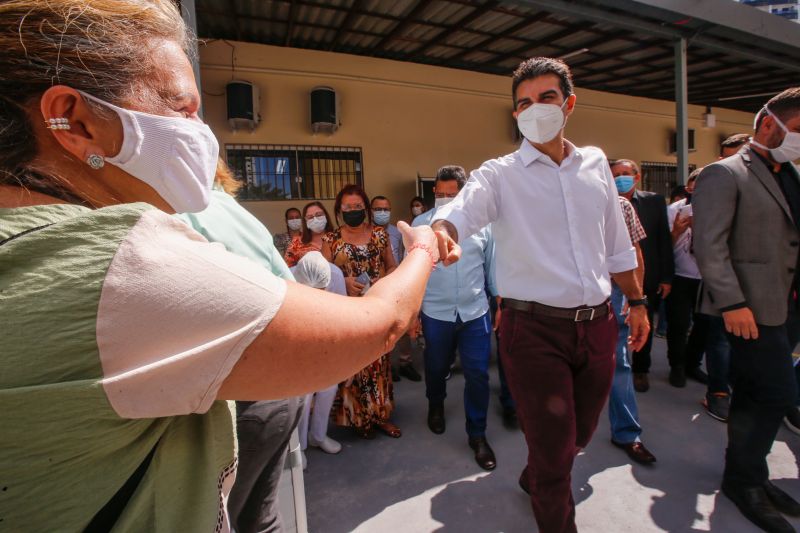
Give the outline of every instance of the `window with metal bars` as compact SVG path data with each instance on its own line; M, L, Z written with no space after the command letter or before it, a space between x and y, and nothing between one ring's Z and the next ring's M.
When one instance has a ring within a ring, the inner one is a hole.
M333 199L344 185L351 183L363 186L363 165L361 148L355 147L312 146L302 145L254 145L232 144L226 146L227 162L236 178L245 183L238 195L239 200L272 200L303 199L316 200Z
M641 186L642 190L654 192L661 194L668 200L672 191L677 184L677 164L666 162L643 162L641 164L642 182ZM689 172L694 171L697 165L691 164L689 167Z

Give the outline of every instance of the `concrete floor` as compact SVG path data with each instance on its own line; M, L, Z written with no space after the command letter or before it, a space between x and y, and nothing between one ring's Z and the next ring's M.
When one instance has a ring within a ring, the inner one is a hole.
M316 533L361 532L442 532L446 533L497 532L515 533L537 531L528 500L516 483L527 453L521 431L504 429L501 422L496 369L493 364L491 379L492 389L487 436L498 458L498 467L489 473L476 466L464 432L462 374L456 373L448 383L449 396L446 403L447 432L436 436L426 426L427 403L423 384L405 380L395 384L396 407L394 421L403 429L403 436L397 440L381 435L371 442L359 439L346 429L330 427L329 435L343 443L343 452L334 456L309 448L305 482L310 532ZM706 389L691 380L685 389L675 389L668 384L665 341L655 338L650 392L637 394L644 442L659 460L652 468L630 463L625 453L611 445L606 412L590 445L576 460L571 483L577 507L576 523L582 532L682 532L701 531L746 533L757 531L719 491L727 426L709 417L700 403ZM797 459L800 455L800 438L782 427L769 459L771 478L782 488L800 500ZM421 354L415 352L416 368L421 369ZM792 522L800 529L800 519Z

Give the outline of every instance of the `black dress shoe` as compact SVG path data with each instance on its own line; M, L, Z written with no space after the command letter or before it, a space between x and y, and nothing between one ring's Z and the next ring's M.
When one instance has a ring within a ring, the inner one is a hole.
M737 507L745 517L758 526L769 533L796 533L793 527L780 513L769 498L764 488L760 486L742 489L733 487L723 482L721 490Z
M680 388L685 387L686 383L686 374L683 366L673 366L670 371L669 378L669 382L672 386Z
M515 409L509 408L503 408L503 415L502 413L503 425L508 429L518 429L518 420L517 415Z
M612 439L612 443L616 446L624 450L632 460L640 464L651 464L656 462L656 457L644 446L642 442L637 441L629 443L621 443L617 442Z
M483 469L489 471L493 470L496 466L496 459L494 453L485 437L470 437L468 440L469 446L475 451L475 459L478 465Z
M706 372L702 370L699 366L693 368L686 371L686 377L690 378L702 384L707 385L708 383L708 376Z
M427 422L429 428L433 433L438 434L444 433L446 428L443 405L429 405Z
M638 392L647 392L650 387L648 375L647 373L633 373L633 381L634 389Z
M527 468L524 468L520 475L518 483L520 487L526 494L530 495L529 482L527 472Z
M414 382L420 382L422 379L422 377L411 364L404 364L399 367L399 374L404 377Z
M782 513L791 516L796 517L800 516L800 504L788 494L776 486L772 482L768 481L763 485L763 487L769 499L776 508Z

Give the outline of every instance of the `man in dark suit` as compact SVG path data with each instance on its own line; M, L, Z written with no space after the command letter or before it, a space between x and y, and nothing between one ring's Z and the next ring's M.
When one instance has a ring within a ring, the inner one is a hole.
M800 87L787 90L772 98L757 114L753 142L735 155L707 166L698 178L693 201L693 248L704 282L701 312L722 316L731 346L731 364L734 381L728 424L728 444L722 490L752 522L770 532L795 532L781 513L800 517L800 504L769 481L766 459L785 413L795 404L798 388L792 365L790 338L797 338L794 324L788 320L790 310L796 310L800 268L800 175L791 161L800 158L800 91Z
M637 163L629 159L620 159L612 162L611 168L619 193L633 204L647 237L640 244L645 263L644 282L644 291L648 301L648 320L653 323L653 313L659 308L660 298L666 298L670 292L674 268L673 250L668 221L665 198L660 194L638 190L637 186L641 180L641 173ZM646 343L640 351L634 352L632 365L634 388L640 392L646 392L649 388L648 374L651 363L652 329Z

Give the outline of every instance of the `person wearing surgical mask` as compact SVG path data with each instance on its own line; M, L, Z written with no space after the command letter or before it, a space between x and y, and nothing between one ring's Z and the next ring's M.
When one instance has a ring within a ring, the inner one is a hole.
M284 255L284 259L289 267L294 267L307 252L314 251L321 251L323 243L323 237L333 231L333 226L330 220L330 216L322 203L318 201L314 201L307 204L303 207L301 220L302 222L302 231L300 237L294 237L290 243Z
M794 161L800 158L800 87L787 89L770 99L755 116L753 140L734 155L706 166L698 176L692 199L692 220L693 251L704 282L699 312L722 317L730 346L730 373L733 377L731 402L728 414L728 439L721 490L747 518L766 531L795 531L783 515L800 516L800 503L770 482L767 458L781 423L789 411L797 409L798 385L793 367L792 353L800 335L796 318L800 279L800 174Z
M424 199L418 196L416 196L411 199L409 206L411 216L408 220L410 224L417 216L422 214L427 210L427 206Z
M297 208L291 207L285 211L285 222L287 230L285 233L275 234L273 238L273 242L277 250L284 256L293 239L302 237L302 214Z
M617 191L605 154L597 147L577 147L566 139L564 130L577 105L569 66L559 59L536 57L522 62L514 72L511 87L515 120L525 138L516 152L488 161L472 172L463 190L454 200L438 209L431 226L436 233L445 266L457 262L462 252L459 245L491 223L496 250L496 286L501 299L500 350L504 370L530 452L519 479L520 487L527 492L540 531L576 532L569 474L578 451L589 443L609 393L614 370L618 327L610 308L611 276L628 299L631 345L638 351L646 341L649 329L647 306L637 274L636 254L622 214Z
M367 194L359 185L349 184L340 189L335 201L334 211L337 222L343 222L335 231L323 237L322 255L343 271L348 296L360 298L368 295L377 282L397 268L386 231L383 227L374 224ZM335 423L344 427L350 427L363 439L374 439L376 428L392 438L399 438L402 434L400 429L390 421L394 406L390 353L385 353L382 357L340 384L332 414Z
M230 251L179 220L175 213L201 213L211 207L219 152L218 141L199 117L201 101L189 56L197 45L173 0L9 0L0 3L0 315L3 371L0 375L0 476L4 480L0 509L3 531L264 531L274 524L230 523L228 509L239 453L253 444L238 442L232 400L248 402L301 396L345 380L391 348L419 308L432 264L439 259L436 238L431 229L398 224L409 250L402 264L358 300L314 289L278 277L269 268ZM240 234L242 247L257 251L269 237ZM237 421L254 429L266 425L260 414ZM205 227L220 234L236 230L213 223ZM255 223L238 210L238 223ZM307 329L311 312L316 327Z

